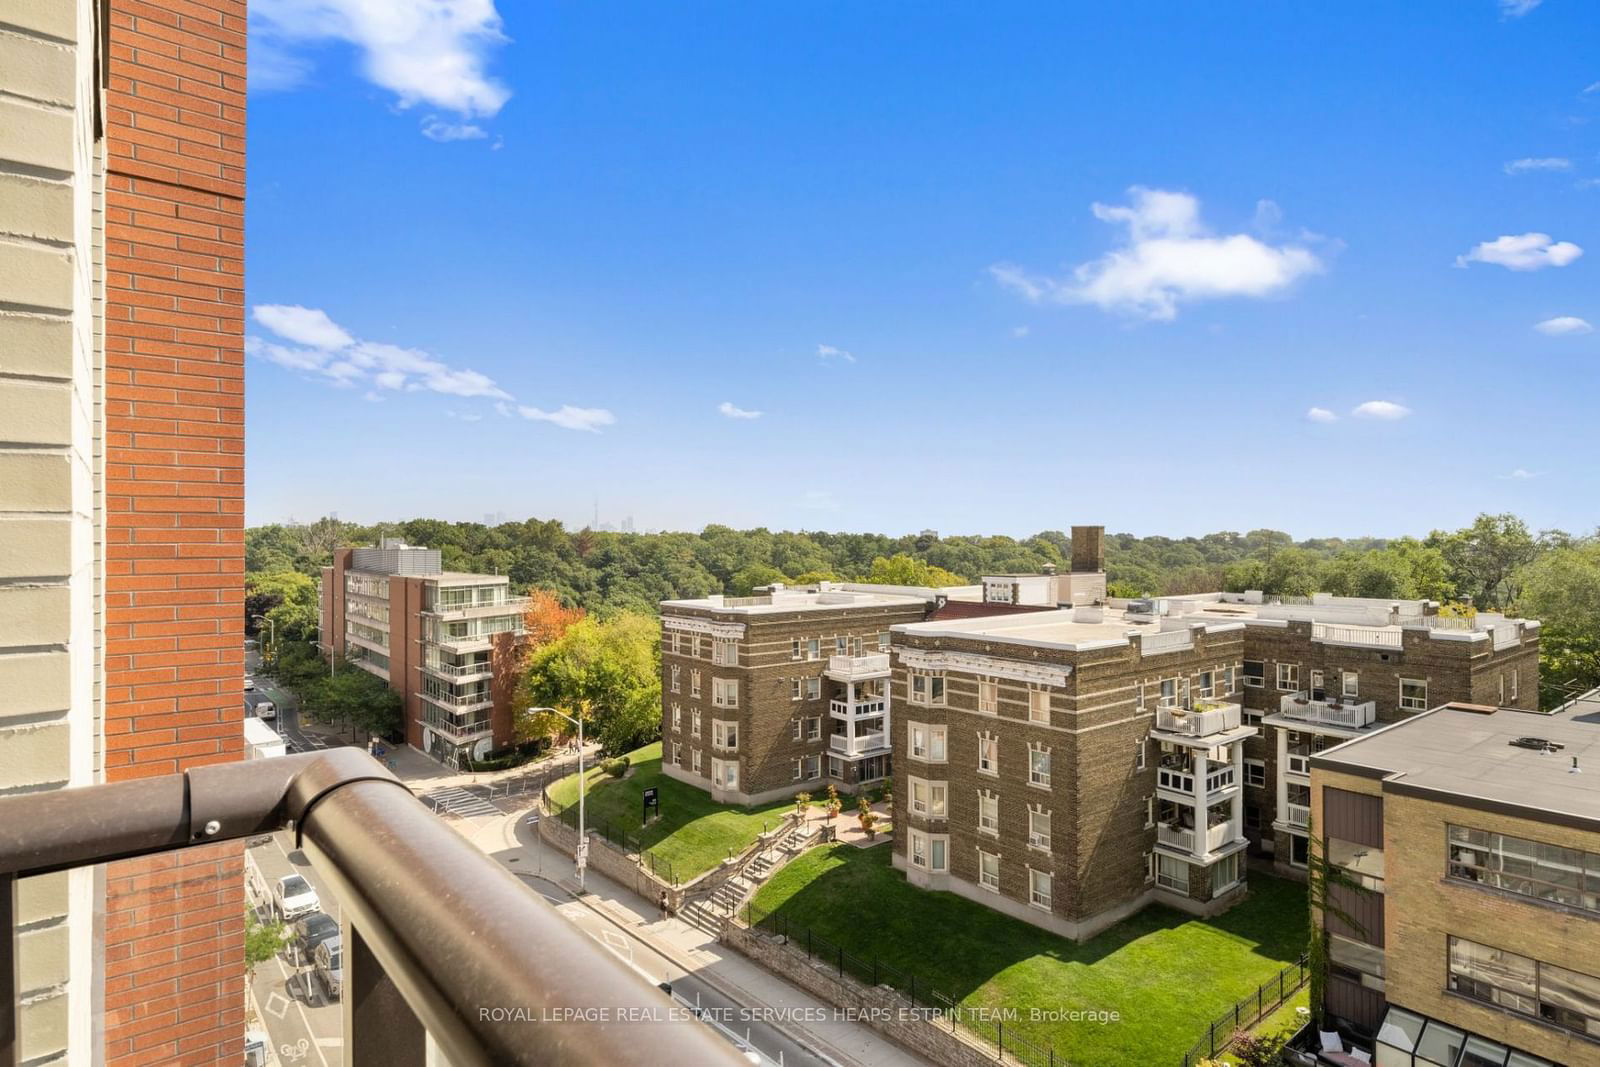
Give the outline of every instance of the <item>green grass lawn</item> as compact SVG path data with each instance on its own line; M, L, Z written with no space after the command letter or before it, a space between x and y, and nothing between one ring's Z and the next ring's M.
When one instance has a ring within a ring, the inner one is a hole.
M1306 894L1303 885L1251 872L1249 899L1213 920L1202 920L1156 905L1079 945L950 893L918 890L890 865L890 846L861 849L842 844L810 850L789 864L759 891L753 904L757 916L774 913L842 945L849 953L916 973L919 988L926 983L969 1009L1016 1010L1016 1031L1053 1046L1056 1054L1076 1064L1121 1065L1176 1063L1215 1018L1299 956L1305 941ZM1099 1023L1032 1018L1033 1008L1049 1012L1119 1012L1119 1021Z
M630 776L617 780L598 767L586 771L586 818L589 826L599 828L604 823L637 839L644 848L670 863L678 880L683 883L719 865L730 852L737 854L754 842L765 826L771 828L794 806L788 800L753 808L716 804L707 792L674 780L661 772L661 746L659 742L627 754L633 770ZM551 785L548 792L557 810L576 806L578 799L578 775L574 774ZM643 790L652 786L658 789L660 818L641 828Z

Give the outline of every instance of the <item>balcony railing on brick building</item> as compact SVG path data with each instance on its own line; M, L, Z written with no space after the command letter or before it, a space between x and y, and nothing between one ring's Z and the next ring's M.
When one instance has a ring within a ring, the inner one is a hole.
M701 1024L672 1014L672 1002L559 914L536 893L425 809L393 775L359 749L347 749L197 767L182 774L0 798L0 1006L0 1067L21 1064L17 1001L19 970L16 931L19 879L85 866L215 844L293 827L297 845L342 902L345 954L346 1062L412 1067L438 1061L434 1049L455 1067L497 1064L614 1064L634 1061L645 1048L654 1063L743 1064L736 1050Z

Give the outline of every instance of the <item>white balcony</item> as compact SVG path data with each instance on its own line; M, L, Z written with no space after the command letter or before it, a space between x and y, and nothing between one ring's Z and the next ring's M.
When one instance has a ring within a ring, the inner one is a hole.
M829 657L826 673L828 677L841 682L857 682L890 677L890 659L888 653L876 653L856 656L834 655Z
M882 732L858 735L854 738L841 734L830 735L830 749L843 755L856 756L886 748L888 743L887 735Z
M416 721L429 728L458 741L466 740L492 733L492 725L487 719L459 723L447 716L430 716Z
M446 663L430 664L424 663L423 669L440 677L454 680L478 676L490 676L493 672L493 664L487 660L479 663L461 664L452 664Z
M445 619L463 619L516 614L520 615L525 611L528 601L528 597L512 597L500 602L483 604L437 605L428 612Z
M1312 623L1312 639L1321 642L1362 647L1374 647L1398 649L1404 647L1401 629L1382 627Z
M1308 827L1310 823L1311 810L1308 806L1292 803L1286 803L1284 807L1283 821L1293 826L1300 827Z
M462 709L488 706L494 702L491 692L486 691L478 693L439 695L423 692L422 697L440 706L452 709Z
M1239 728L1241 724L1241 708L1239 704L1214 704L1203 710L1188 710L1176 707L1159 707L1156 716L1156 729L1160 731L1194 737L1208 736Z
M1158 768L1158 788L1182 794L1187 798L1195 797L1195 776L1190 768L1162 766ZM1205 786L1207 799L1232 789L1236 782L1235 770L1231 764L1210 766L1206 775Z
M887 710L887 701L880 697L853 702L835 699L830 701L830 713L833 717L849 720L870 718L884 715Z
M1175 827L1164 824L1158 826L1158 842L1163 845L1194 854L1197 831L1190 827ZM1198 854L1204 854L1217 851L1236 841L1238 837L1236 825L1230 820L1207 827L1203 839L1204 847Z
M1305 690L1281 697L1279 715L1309 724L1329 726L1350 730L1359 730L1374 724L1376 716L1375 702L1332 699L1311 699Z
M1187 629L1151 633L1147 632L1140 632L1140 656L1146 656L1193 648L1193 637L1191 631Z

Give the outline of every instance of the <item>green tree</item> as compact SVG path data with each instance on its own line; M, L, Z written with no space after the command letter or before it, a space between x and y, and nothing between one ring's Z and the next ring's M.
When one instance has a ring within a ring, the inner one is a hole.
M1590 538L1551 551L1527 567L1522 574L1522 597L1519 609L1543 622L1540 639L1541 661L1541 706L1549 708L1577 693L1600 685L1600 539Z
M1441 552L1449 579L1459 595L1471 597L1473 604L1481 610L1496 610L1516 600L1520 585L1518 572L1538 557L1540 546L1523 521L1512 514L1480 514L1471 525L1451 533L1434 530L1425 543Z
M274 633L279 642L287 640L307 640L314 636L319 624L319 603L316 583L305 574L292 570L282 570L268 573L256 573L247 575L245 590L246 633L255 634L265 639ZM262 623L258 616L271 620L271 626Z
M865 581L870 583L934 588L967 584L959 575L927 563L908 554L901 553L890 557L878 557L874 559Z
M769 565L759 563L746 566L733 575L728 587L728 594L734 596L750 596L756 588L789 581L784 573Z
M649 742L658 734L660 710L659 627L655 619L639 613L621 613L605 621L589 616L574 623L556 640L531 651L518 692L520 707L551 706L573 715L573 708L588 707L594 723L594 733L608 753L620 753ZM528 717L519 715L519 737L544 736L564 721L551 716Z
M245 962L248 976L253 980L256 966L273 958L285 948L288 938L286 926L282 922L262 923L250 909L246 909Z

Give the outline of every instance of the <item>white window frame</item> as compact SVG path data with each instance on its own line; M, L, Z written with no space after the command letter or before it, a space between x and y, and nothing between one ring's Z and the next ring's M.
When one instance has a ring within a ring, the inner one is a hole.
M738 667L739 662L737 641L729 639L718 639L714 638L712 644L712 661L714 665Z
M1027 839L1029 848L1046 852L1051 850L1052 834L1051 812L1047 810L1030 806L1028 812Z
M804 699L809 700L815 700L821 697L821 679L818 675L804 679Z
M701 710L696 708L691 710L691 736L697 738L701 736Z
M999 834L999 821L1000 799L998 794L984 790L978 790L978 819L977 826L978 832L987 836L998 838Z
M800 702L803 698L803 678L793 678L791 686L791 702Z
M1036 869L1029 867L1029 905L1048 912L1051 910L1053 895L1053 877L1050 872ZM1041 876L1045 882L1041 893L1038 881Z
M1041 744L1030 743L1028 747L1028 785L1047 789L1051 787L1051 752L1050 748ZM1036 767L1036 757L1043 756L1044 768L1042 772Z
M1135 745L1135 771L1144 771L1147 766L1147 760L1148 736L1140 738Z
M714 678L712 680L713 706L718 707L735 709L739 707L739 683L737 679Z
M681 767L682 763L681 742L677 741L672 741L672 765Z
M1260 759L1246 758L1244 762L1245 769L1244 784L1248 786L1259 787L1265 787L1267 783L1266 768L1266 762Z
M792 720L792 727L791 740L804 740L804 719L800 718L796 718Z
M1180 694L1179 678L1169 678L1159 680L1158 691L1158 708L1172 708L1178 706Z
M1215 672L1210 670L1200 671L1196 680L1199 697L1210 700L1215 694Z
M1001 858L999 854L988 852L982 849L978 849L978 862L979 884L980 888L996 893L1000 893L1000 874ZM992 875L986 869L987 861L992 861L993 870Z
M1238 885L1241 880L1240 874L1242 867L1240 860L1241 853L1236 852L1219 860L1211 867L1212 891L1213 897ZM1217 881L1218 875L1224 865L1232 865L1232 878L1220 884Z
M1342 699L1359 699L1359 672L1355 671L1341 670L1341 686L1340 693Z
M909 860L912 865L932 873L944 873L948 871L949 855L949 835L928 833L911 828L908 832L910 839ZM936 846L942 846L942 862L936 862ZM921 854L919 859L919 845Z
M702 694L701 673L698 669L690 671L690 695L694 698L699 698Z
M977 710L983 714L998 715L999 687L997 680L990 678L979 678L978 683L977 694Z
M738 725L736 721L718 720L713 719L713 747L726 751L737 751L738 745Z
M1266 660L1244 660L1243 663L1246 668L1251 664L1256 663L1260 664L1261 668L1260 674L1253 678L1248 670L1243 670L1243 687L1248 688L1265 688L1266 680Z
M908 776L909 810L914 814L930 818L946 818L948 811L948 783L944 781L930 780L914 776ZM920 786L925 798L918 804L918 790Z
M807 661L816 661L821 659L821 638L807 638L804 647L805 654L803 658Z
M1145 797L1145 817L1144 828L1147 829L1153 828L1155 824L1155 796L1152 794Z
M671 692L676 693L681 692L680 672L680 666L676 664L671 664L669 672L669 688Z
M1186 895L1189 890L1189 863L1179 858L1156 850L1152 857L1154 880L1161 887ZM1162 869L1163 861L1182 870L1181 882L1176 875L1165 873Z
M697 775L701 773L701 750L697 749L692 749L691 754L692 772Z
M1226 695L1232 695L1237 692L1236 683L1236 673L1235 668L1231 665L1227 665L1223 671L1223 676Z
M1275 681L1277 690L1283 692L1293 692L1298 691L1298 663L1288 663L1280 662L1276 664Z
M1403 710L1426 710L1428 705L1428 679L1400 678L1398 682L1398 707ZM1421 697L1408 697L1405 692L1408 685L1421 687Z
M977 763L976 769L979 774L995 777L999 776L998 764L999 750L997 737L983 733L979 733L978 738ZM986 761L986 752L988 756Z
M1519 668L1512 668L1510 676L1510 698L1513 702L1519 698L1520 680L1519 676L1520 672Z
M680 704L675 703L671 705L672 727L675 731L681 731L681 715L682 709Z
M738 759L725 760L712 757L712 783L718 788L734 790L739 789L739 774Z
M811 741L820 739L821 735L821 716L812 716L807 719L807 733L806 740Z
M800 661L803 657L803 644L801 638L791 638L790 661Z
M1028 716L1030 722L1048 724L1051 720L1051 691L1048 687L1034 686L1028 689Z
M913 722L908 722L908 757L924 763L947 763L947 726Z
M879 653L888 651L891 645L891 635L890 631L883 631L878 633L877 638L877 645Z

